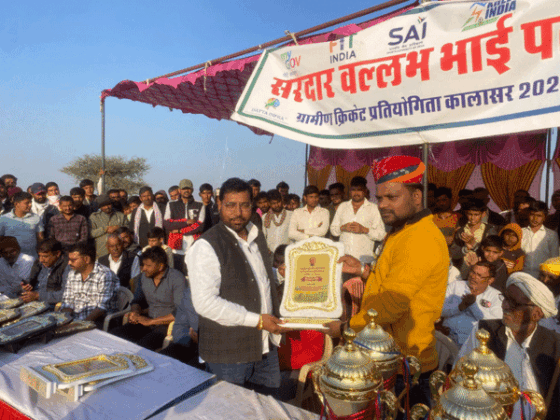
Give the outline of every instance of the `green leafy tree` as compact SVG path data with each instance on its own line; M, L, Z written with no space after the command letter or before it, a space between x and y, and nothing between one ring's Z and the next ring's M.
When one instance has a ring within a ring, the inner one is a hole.
M145 185L143 177L150 168L145 158L141 158L135 157L128 159L122 156L111 156L106 158L105 171L105 191L112 188L120 188L124 189L130 193L136 193L141 186ZM72 177L78 182L85 178L90 179L97 183L97 181L101 175L102 161L100 155L87 155L74 159L71 163L60 170L62 172Z

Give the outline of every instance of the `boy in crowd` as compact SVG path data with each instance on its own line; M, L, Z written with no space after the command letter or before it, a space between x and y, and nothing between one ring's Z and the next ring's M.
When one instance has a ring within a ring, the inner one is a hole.
M500 237L502 238L504 246L504 252L502 258L508 270L508 275L518 271L522 271L524 266L525 258L525 252L521 249L522 229L518 224L510 223L502 228L500 232Z
M521 246L526 255L525 263L523 271L529 274L535 278L539 277L539 266L545 261L550 258L559 256L559 241L557 233L547 228L545 228L543 224L548 213L547 205L541 201L532 202L529 208L529 226L522 229L523 238Z
M148 244L142 251L143 253L152 247L159 247L163 249L167 255L168 263L168 268L174 268L174 259L172 249L168 246L164 244L165 238L165 232L162 228L154 227L148 233Z
M260 216L262 217L268 212L270 208L269 199L267 192L263 191L260 191L256 196L254 200L255 205Z

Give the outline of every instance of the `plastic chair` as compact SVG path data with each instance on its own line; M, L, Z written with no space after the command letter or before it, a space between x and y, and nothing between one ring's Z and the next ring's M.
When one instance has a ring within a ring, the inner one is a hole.
M438 369L444 371L448 372L448 366L452 367L459 352L458 346L454 343L452 339L448 337L439 331L434 331L436 342L436 350L438 354Z
M128 289L124 287L120 286L118 290L117 290L118 310L117 312L106 315L103 326L103 331L108 331L111 320L123 316L131 311L131 303L134 297L133 293Z
M297 386L296 396L292 403L295 405L304 408L304 404L307 409L311 409L313 411L314 406L316 405L314 391L311 381L308 381L312 369L326 362L332 354L333 350L333 343L332 339L329 335L325 334L325 343L323 355L321 359L315 362L309 363L305 365L300 369Z
M359 277L355 277L350 279L343 283L343 289L348 291L351 298L351 317L355 316L359 312L361 305L362 298L364 291L364 284L363 280Z

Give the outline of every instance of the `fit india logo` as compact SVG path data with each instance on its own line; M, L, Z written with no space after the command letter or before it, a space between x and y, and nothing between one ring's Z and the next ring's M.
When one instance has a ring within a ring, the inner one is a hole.
M288 51L288 52L281 54L281 58L284 62L286 68L290 70L294 68L299 66L301 62L301 56L297 56L292 57L292 51Z
M278 99L274 98L269 98L265 105L265 109L267 109L271 107L276 108L280 105L280 101Z
M354 35L350 35L350 36L333 41L329 41L330 63L332 64L336 62L348 60L356 57L356 53L353 49L353 41Z
M471 9L471 13L462 26L462 32L496 22L499 18L501 16L505 14L516 10L516 0L499 0L491 2L477 2L472 4L470 8Z

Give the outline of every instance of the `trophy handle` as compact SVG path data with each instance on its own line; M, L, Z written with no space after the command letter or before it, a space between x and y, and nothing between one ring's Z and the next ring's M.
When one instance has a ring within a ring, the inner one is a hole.
M325 404L323 393L321 392L319 384L319 378L322 372L322 366L320 365L312 369L311 376L313 387L316 394L321 404L324 406Z
M532 420L544 420L547 413L547 409L543 398L540 393L530 390L526 390L518 392L518 393L522 399L524 394L530 398L531 402L535 409L536 413Z
M411 409L410 415L411 419L412 420L421 420L425 419L430 410L426 405L422 404L415 404Z
M414 356L406 356L406 361L407 359L410 369L410 373L412 377L412 382L411 386L415 386L418 382L421 374L421 365L418 359Z
M430 375L429 382L431 394L434 401L438 401L442 391L442 388L446 380L447 376L445 372L437 370Z
M379 391L381 402L385 405L386 409L385 420L395 420L398 412L398 403L397 399L393 393L393 392L387 390Z

